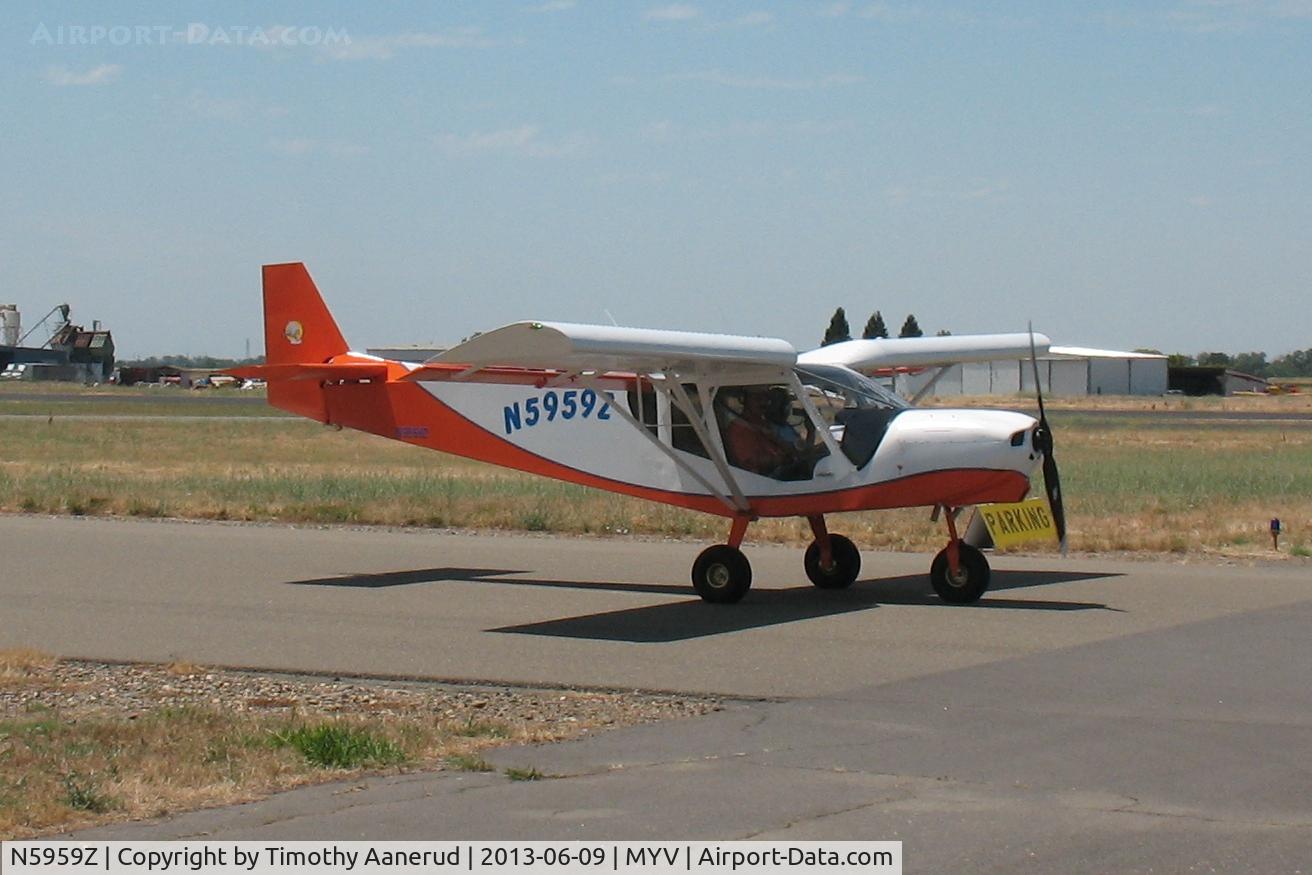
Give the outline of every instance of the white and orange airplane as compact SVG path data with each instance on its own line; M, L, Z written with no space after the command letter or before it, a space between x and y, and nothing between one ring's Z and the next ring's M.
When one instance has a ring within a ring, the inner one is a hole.
M963 507L1021 500L1030 490L1030 475L1040 464L1057 533L1064 541L1064 519L1051 437L1039 396L1040 418L997 410L916 409L862 373L886 367L923 367L1030 355L1048 348L1048 338L1034 333L846 341L800 354L782 339L550 322L518 322L476 336L422 363L408 363L352 352L301 262L263 267L266 364L229 370L233 376L267 380L269 404L312 419L523 471L726 517L730 521L728 542L705 549L692 565L692 585L706 602L735 603L749 591L752 567L740 548L750 522L762 517L801 516L809 521L814 537L803 558L806 575L820 589L845 588L857 579L862 559L851 539L827 531L826 513L922 506L945 518L950 541L931 564L931 585L946 602L971 603L985 593L991 572L985 556L959 536L956 521Z

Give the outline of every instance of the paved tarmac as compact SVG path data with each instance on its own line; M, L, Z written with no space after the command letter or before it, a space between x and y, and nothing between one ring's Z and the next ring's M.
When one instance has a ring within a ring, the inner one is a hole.
M1 516L0 647L26 645L67 655L531 683L716 692L734 698L724 711L707 717L613 732L565 745L501 750L492 760L562 777L524 784L493 774L410 775L309 788L258 803L82 833L86 838L218 838L901 839L908 871L1307 872L1312 853L1312 565L1263 565L995 557L995 587L977 607L943 606L923 579L929 556L866 553L862 579L848 592L821 592L805 583L798 549L748 546L758 585L738 606L704 606L685 583L695 544Z

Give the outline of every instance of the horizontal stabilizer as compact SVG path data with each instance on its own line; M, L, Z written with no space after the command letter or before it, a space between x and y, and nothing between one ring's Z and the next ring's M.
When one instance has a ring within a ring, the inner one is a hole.
M806 352L798 356L798 364L824 364L843 365L858 371L870 371L885 368L931 367L961 363L1011 359L1028 359L1031 354L1031 334L1021 332L1000 334L955 335L915 338L858 339L836 343ZM1039 354L1048 353L1051 339L1036 332L1033 336L1034 351Z
M339 363L292 363L241 367L224 370L224 374L243 379L260 379L268 381L307 381L385 379L389 370L384 362L343 362Z

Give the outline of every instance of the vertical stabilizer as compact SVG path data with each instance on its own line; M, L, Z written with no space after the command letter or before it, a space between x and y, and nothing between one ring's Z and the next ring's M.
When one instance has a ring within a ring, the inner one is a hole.
M297 262L263 266L263 284L266 363L270 365L321 364L349 350L348 346L303 263ZM268 384L268 401L274 406L323 422L329 421L323 387L320 381L270 378Z
M270 365L300 363L321 363L348 351L348 346L303 263L295 262L263 266L263 288L265 319L265 339L266 361Z

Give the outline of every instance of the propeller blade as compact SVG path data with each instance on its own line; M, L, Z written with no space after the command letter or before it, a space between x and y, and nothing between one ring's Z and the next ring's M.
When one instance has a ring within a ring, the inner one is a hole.
M1035 384L1035 388L1041 423L1046 421L1038 367L1037 362L1037 355L1032 326L1032 322L1027 323L1029 337L1030 353L1032 369Z
M1052 450L1052 442L1051 433L1046 431L1046 422L1041 421L1041 426L1047 435L1047 447L1044 453L1043 468L1045 492L1048 499L1054 522L1058 535L1061 552L1064 556L1067 551L1066 525L1063 501L1058 470Z
M1067 551L1066 522L1059 474L1053 451L1054 447L1053 435L1046 417L1041 388L1034 337L1031 323L1029 327L1031 362L1039 411L1039 425L1035 437L1035 447L1042 452L1044 457L1042 465L1045 491L1058 535L1061 553L1065 555Z

